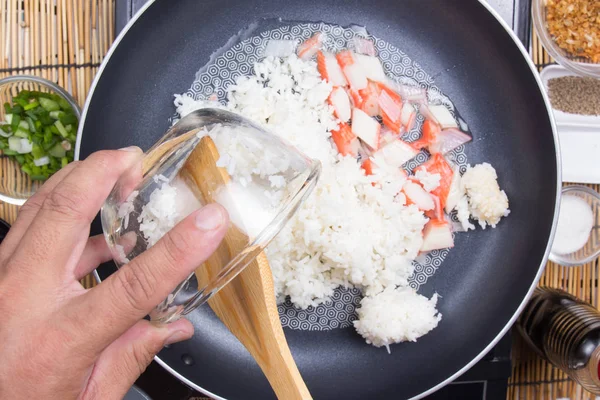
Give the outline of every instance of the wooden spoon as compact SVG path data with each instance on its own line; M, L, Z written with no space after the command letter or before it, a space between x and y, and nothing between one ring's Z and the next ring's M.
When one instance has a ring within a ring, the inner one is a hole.
M278 398L284 400L304 400L312 398L297 368L286 341L277 310L272 273L266 256L262 251L234 280L209 299L208 303L219 318L250 352L266 376ZM215 201L216 190L229 182L230 178L225 169L215 166L219 156L218 150L210 137L204 137L195 148L180 171L180 175L198 189L197 195L205 204ZM248 236L232 224L218 250L195 272L199 283L199 288L205 287L208 282L218 274L227 262L248 245Z

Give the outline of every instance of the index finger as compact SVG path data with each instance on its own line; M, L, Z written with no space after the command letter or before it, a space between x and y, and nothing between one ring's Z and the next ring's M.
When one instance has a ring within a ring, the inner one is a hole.
M67 313L73 323L86 320L86 330L89 334L91 343L100 351L147 314L170 294L173 289L186 278L214 252L223 238L229 225L227 213L223 207L217 204L209 204L186 218L170 231L151 248L125 265L98 286L85 294L83 301L79 300L72 305L75 309ZM91 322L87 315L95 315Z

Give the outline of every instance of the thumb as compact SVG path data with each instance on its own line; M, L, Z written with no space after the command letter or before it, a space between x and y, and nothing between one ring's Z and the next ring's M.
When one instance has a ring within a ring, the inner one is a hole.
M84 400L99 399L122 399L137 379L145 370L155 356L165 345L189 339L193 334L194 329L191 323L184 318L166 325L156 325L144 320L138 322L103 351L96 362L80 399Z

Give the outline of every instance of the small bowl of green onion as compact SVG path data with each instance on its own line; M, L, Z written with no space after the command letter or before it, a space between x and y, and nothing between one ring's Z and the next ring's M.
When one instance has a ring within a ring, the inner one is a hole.
M18 75L0 79L0 200L11 204L22 205L48 178L73 160L79 120L81 111L73 97L57 84L42 78L34 76Z

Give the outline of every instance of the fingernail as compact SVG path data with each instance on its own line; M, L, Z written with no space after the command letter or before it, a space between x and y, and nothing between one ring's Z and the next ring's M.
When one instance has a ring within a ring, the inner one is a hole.
M131 152L142 152L142 151L139 147L135 146L129 146L131 147L127 147L119 149L120 151Z
M200 230L209 231L214 230L220 227L224 222L224 217L222 207L216 204L210 204L203 207L197 214L195 220L196 225Z
M169 345L175 343L189 339L190 337L189 333L182 331L176 331L166 338L165 345Z

